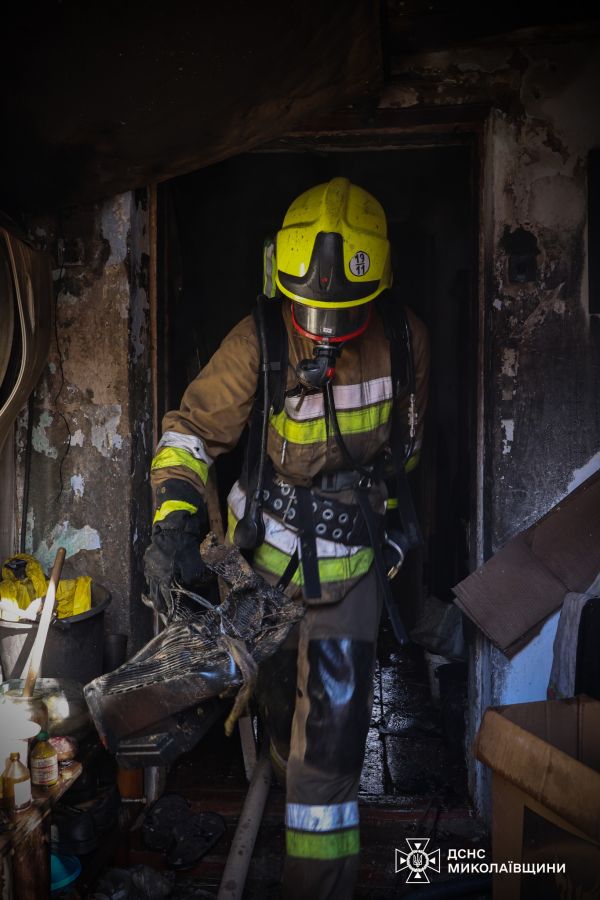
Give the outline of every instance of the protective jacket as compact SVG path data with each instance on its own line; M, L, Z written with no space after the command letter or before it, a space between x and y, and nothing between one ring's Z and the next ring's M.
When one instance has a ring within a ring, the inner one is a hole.
M165 414L162 434L150 473L159 503L154 521L160 521L178 508L194 512L194 505L185 500L169 499L160 504L160 486L172 479L182 479L203 495L210 464L221 454L229 451L236 445L250 416L259 378L260 351L254 318L248 315L229 333L213 357L184 393L180 409ZM312 356L313 344L294 329L287 300L281 303L288 340L288 391L282 412L270 414L267 450L280 498L264 508L266 539L254 553L254 566L272 582L283 574L298 544L298 531L284 501L286 489L298 485L311 487L315 495L349 504L353 502L352 487L338 475L345 467L338 444L328 429L322 393L299 392L295 369L300 360ZM393 396L389 347L382 320L376 309L365 333L345 345L335 371L333 390L340 430L349 453L357 465L368 466L380 457L389 442ZM322 604L338 601L367 573L373 561L373 549L364 542L354 545L317 537L317 552ZM427 395L429 348L426 328L410 309L406 309L414 356L417 419L413 465L421 444ZM245 509L246 491L241 481L236 481L228 497L230 538ZM388 500L383 481L374 482L369 499L376 512L382 513ZM302 584L302 567L293 575L290 591ZM408 393L397 397L404 416L408 414Z

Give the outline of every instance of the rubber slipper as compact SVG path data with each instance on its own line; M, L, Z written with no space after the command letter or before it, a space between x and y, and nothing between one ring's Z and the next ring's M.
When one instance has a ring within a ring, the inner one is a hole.
M225 822L219 814L211 812L202 812L194 814L189 818L176 824L172 831L174 842L168 853L167 862L172 868L179 869L191 868L215 845L225 832Z
M188 820L192 814L189 804L181 795L173 793L161 795L147 810L142 827L142 839L147 849L166 851L172 847L174 840L174 827Z

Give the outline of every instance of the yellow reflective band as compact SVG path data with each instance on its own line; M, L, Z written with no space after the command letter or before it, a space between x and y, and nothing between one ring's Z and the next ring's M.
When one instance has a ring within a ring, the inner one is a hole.
M331 860L359 854L360 848L359 828L355 828L335 833L318 833L302 832L291 830L286 830L286 848L288 856L307 859Z
M373 561L374 555L371 547L365 547L350 555L341 557L321 557L318 561L319 575L321 583L333 583L349 580L366 574L369 570ZM279 577L283 574L290 560L290 555L267 543L263 543L254 551L253 563ZM227 539L233 544L233 535L237 520L231 509L228 507L228 526ZM291 582L299 586L303 585L303 573L300 565L292 577Z
M229 543L234 544L233 536L237 523L237 519L233 513L230 507L228 505L227 514L227 533L226 538Z
M155 513L153 520L153 524L162 521L170 514L176 511L183 510L192 513L192 514L198 512L198 507L190 503L184 501L168 500L162 503Z
M414 470L417 466L420 460L420 452L418 451L411 456L408 460L405 465L405 472L409 473Z
M285 440L289 442L302 445L325 442L327 438L325 418L321 417L312 420L302 421L296 421L289 418L284 411L270 417L270 423L278 434ZM355 410L337 410L337 418L342 435L358 434L370 431L388 422L391 409L392 401L386 401L382 403Z
M367 296L357 300L343 301L324 301L313 299L308 300L288 290L282 283L277 274L276 279L277 285L282 293L291 299L306 306L331 309L343 309L356 307L367 303L375 299L382 291L382 287L378 286L376 290Z
M390 510L397 509L398 505L398 499L396 498L388 498L386 502L386 510Z
M153 471L164 468L181 466L189 469L199 476L204 485L206 483L208 475L208 465L204 462L196 458L186 450L167 446L162 448L156 455L152 461L151 470Z
M318 562L319 576L321 583L331 583L349 580L363 575L367 573L373 561L373 549L365 546L350 556L340 557L319 558ZM257 565L276 575L281 576L284 572L290 559L288 555L269 544L263 543L254 552L253 562ZM291 580L294 584L303 585L303 578L302 567L299 566Z

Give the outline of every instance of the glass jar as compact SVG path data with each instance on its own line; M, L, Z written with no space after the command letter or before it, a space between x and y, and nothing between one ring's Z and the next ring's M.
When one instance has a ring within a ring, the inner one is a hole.
M28 720L36 722L40 726L40 730L48 731L48 712L40 690L35 689L31 698L23 698L22 693L22 682L6 682L0 686L0 701L3 705L0 714L7 722L11 719Z

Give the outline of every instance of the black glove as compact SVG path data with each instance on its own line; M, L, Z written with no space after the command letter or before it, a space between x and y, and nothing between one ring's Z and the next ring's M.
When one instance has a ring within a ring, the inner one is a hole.
M198 506L198 512L194 513L184 510L175 510L153 526L151 543L144 554L144 573L148 584L150 600L155 609L168 620L172 617L173 605L171 598L171 588L178 584L196 591L213 577L202 561L199 552L199 546L207 531L207 517L204 503L196 491L193 504ZM164 502L166 492L162 487L160 500Z

